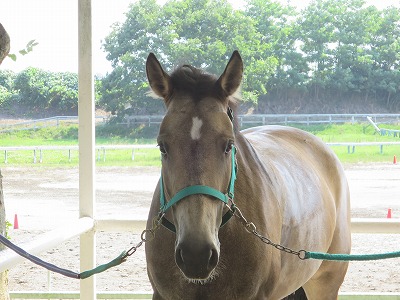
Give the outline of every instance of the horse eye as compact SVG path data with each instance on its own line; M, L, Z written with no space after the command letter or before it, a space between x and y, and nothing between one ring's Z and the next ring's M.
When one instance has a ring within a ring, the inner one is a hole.
M225 151L226 154L230 153L232 149L233 145L233 141L229 141L226 146Z
M161 154L164 155L168 154L167 153L167 152L164 145L162 144L158 144L159 149Z

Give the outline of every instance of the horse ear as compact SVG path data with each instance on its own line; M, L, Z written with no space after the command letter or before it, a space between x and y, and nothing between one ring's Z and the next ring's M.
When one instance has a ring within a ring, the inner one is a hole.
M170 88L169 86L170 78L168 74L164 71L161 65L154 54L150 53L148 56L146 63L146 72L149 83L151 88L155 95L166 99L169 93Z
M243 64L242 59L238 51L236 49L232 55L223 73L218 80L220 87L225 91L228 96L233 95L239 88L242 80L243 72Z

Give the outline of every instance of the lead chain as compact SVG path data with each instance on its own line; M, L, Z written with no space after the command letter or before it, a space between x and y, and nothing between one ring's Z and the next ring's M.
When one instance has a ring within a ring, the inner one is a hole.
M141 234L141 241L136 245L130 248L125 254L123 258L124 259L134 254L137 250L140 247L146 242L148 242L154 239L156 230L160 227L162 219L164 215L165 214L161 213L157 215L159 216L154 217L152 221L152 228L150 229L145 229Z
M253 234L257 237L263 242L274 247L278 250L284 252L295 255L299 257L299 259L304 260L306 259L306 252L307 251L303 250L296 251L292 249L279 244L277 244L273 242L268 238L262 235L258 232L256 227L254 223L250 222L248 222L246 218L243 215L240 209L236 206L235 205L236 210L235 212L235 216L238 217L245 227L246 231Z

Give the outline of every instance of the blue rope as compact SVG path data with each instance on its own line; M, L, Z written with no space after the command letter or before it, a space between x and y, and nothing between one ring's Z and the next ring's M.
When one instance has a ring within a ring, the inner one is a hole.
M311 252L305 251L305 255L304 259L317 259L321 260L340 261L360 261L379 260L391 258L396 258L400 257L400 251L383 253L379 254L368 254L364 255L358 254L335 254L316 252Z
M81 273L77 273L66 269L61 268L47 262L46 262L35 256L30 254L21 248L10 242L7 238L0 234L0 242L21 256L27 259L33 263L45 268L48 270L62 275L68 277L75 279L84 279L96 274L103 272L110 268L118 265L124 262L127 256L126 252L122 252L118 257L108 263L99 266L91 270L85 271Z
M79 274L75 272L60 268L52 264L46 262L35 256L30 254L21 248L17 246L11 242L6 238L4 236L0 235L0 242L21 256L40 266L41 266L49 270L74 279L79 279Z
M91 270L85 271L79 274L79 279L85 279L94 275L105 271L122 263L125 261L127 256L126 251L124 251L116 258L108 263L101 265Z

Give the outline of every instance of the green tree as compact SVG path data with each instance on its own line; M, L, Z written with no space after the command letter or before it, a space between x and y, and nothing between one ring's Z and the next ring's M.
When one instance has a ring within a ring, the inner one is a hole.
M145 72L145 63L148 53L153 51L157 53L162 47L159 34L160 28L161 8L155 0L142 0L130 5L129 11L126 14L126 21L122 24L115 24L113 30L105 39L103 47L107 53L107 59L111 61L114 70L102 80L101 97L99 101L100 105L114 114L118 112L125 112L128 107L132 110L138 109L140 100L144 102L144 106L148 107L149 112L161 110L163 108L161 101L155 101L146 96L148 89ZM138 113L144 112L142 108Z
M47 102L47 106L54 108L59 111L64 112L77 111L78 99L78 77L76 73L64 72L60 73L53 73L51 77L51 81L50 85L51 87L48 92Z
M341 10L345 0L333 1L323 0L321 1L314 1L302 11L297 20L298 40L300 44L300 48L306 59L311 77L310 85L312 85L315 98L320 98L320 90L326 86L327 80L330 74L334 69L334 60L330 46L334 47L336 43L335 34L336 27L335 24L335 18L337 18L337 12Z
M365 7L365 0L340 0L336 1L318 0L312 2L301 14L298 19L299 40L305 57L310 68L311 78L309 85L315 98L348 97L363 97L366 102L371 96L380 98L384 95L388 107L397 101L398 81L400 26L399 28L400 16L399 9L391 7L380 11L374 6Z
M26 106L31 108L42 109L46 108L47 104L47 100L48 92L50 88L50 77L48 72L35 68L29 67L29 68L19 73L16 78L14 83L14 87L18 92L18 99L19 103Z
M78 97L78 79L77 74L65 72L66 73L54 73L31 67L17 74L14 84L14 88L18 94L18 100L19 104L27 108L31 108L36 111L39 111L51 108L58 113L68 113L77 111Z
M244 98L251 105L258 105L258 112L265 112L274 99L281 108L289 101L308 101L311 108L315 110L315 103L326 103L341 100L345 103L352 99L380 101L393 109L400 103L399 79L400 9L391 7L382 10L366 5L365 0L314 0L300 12L292 7L273 0L247 0L244 10L236 10L225 0L170 0L161 6L154 0L141 0L130 6L125 23L114 25L113 31L106 38L103 46L114 68L112 72L102 79L100 104L113 113L128 114L160 113L163 105L161 101L155 101L147 96L148 87L144 67L148 52L154 52L168 72L179 64L188 63L212 73L220 74L233 50L238 48L245 62L245 74L242 87Z
M156 102L147 96L148 86L144 70L145 61L149 52L154 52L166 69L170 71L179 64L188 63L212 73L221 74L227 61L234 49L238 49L246 62L246 69L243 87L245 100L257 101L257 94L265 93L265 84L274 70L277 63L276 59L272 56L265 55L265 51L270 45L262 41L262 37L256 29L254 20L239 10L234 10L226 0L213 1L209 0L184 0L182 1L169 1L163 6L158 5L155 1L139 1L131 6L124 23L115 26L111 34L105 39L104 48L108 53L107 57L112 63L114 70L103 79L101 104L113 112L126 112L126 107L130 106L131 113L159 112L162 106L160 101Z
M385 103L388 108L395 109L396 105L400 104L400 85L399 87L400 78L400 8L390 7L380 11L371 7L368 12L371 19L367 38L369 42L367 52L371 62L372 67L371 78L374 82L375 92Z
M245 14L253 20L257 31L261 36L261 43L267 46L262 54L265 57L274 57L276 64L276 68L273 74L269 78L264 81L264 93L260 95L259 103L264 111L267 102L273 98L280 102L282 100L286 101L291 90L295 90L302 89L306 81L308 68L305 60L296 47L296 25L294 21L297 13L294 7L284 5L276 1L270 0L248 0L245 10ZM272 97L265 98L265 93L272 94Z
M7 70L0 70L0 107L4 107L6 105L10 103L11 99L14 95L15 94L14 87L14 80L16 76L14 72Z
M8 90L11 91L13 88L13 83L15 79L16 75L13 71L9 70L0 70L0 86L2 86Z

